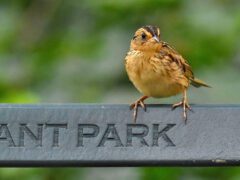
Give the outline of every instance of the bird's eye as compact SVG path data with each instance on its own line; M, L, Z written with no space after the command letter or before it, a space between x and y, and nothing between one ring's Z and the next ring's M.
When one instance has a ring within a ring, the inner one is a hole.
M146 39L146 34L144 33L141 35L142 39Z

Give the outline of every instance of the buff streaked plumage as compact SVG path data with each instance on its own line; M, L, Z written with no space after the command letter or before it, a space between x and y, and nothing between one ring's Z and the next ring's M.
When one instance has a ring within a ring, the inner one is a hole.
M138 91L144 95L130 106L134 109L134 120L136 120L138 104L145 108L143 101L149 97L154 97L159 98L173 96L182 93L183 95L183 100L179 103L173 105L173 109L178 106L183 106L184 112L183 116L186 121L187 117L186 110L191 108L188 103L186 91L191 84L197 87L204 86L209 87L207 84L200 80L195 78L191 68L188 62L175 50L169 45L165 42L160 40L160 29L154 26L143 26L136 31L130 45L130 49L125 59L125 67L130 80L138 90Z

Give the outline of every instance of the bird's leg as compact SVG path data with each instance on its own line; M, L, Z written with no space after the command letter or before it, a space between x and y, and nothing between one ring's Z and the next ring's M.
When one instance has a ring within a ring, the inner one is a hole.
M183 97L182 101L178 103L172 105L172 110L173 110L178 107L181 106L183 106L183 117L186 124L187 118L187 109L191 111L192 111L192 110L189 104L188 105L187 94L187 90L184 90Z
M130 105L130 109L132 110L133 109L134 110L133 114L133 118L134 122L136 122L138 107L139 104L144 110L145 111L146 111L146 107L144 103L144 100L148 98L148 96L143 96Z

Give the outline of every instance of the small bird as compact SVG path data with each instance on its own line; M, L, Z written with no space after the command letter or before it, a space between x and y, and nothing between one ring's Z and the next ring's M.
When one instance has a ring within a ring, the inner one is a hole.
M190 85L192 85L197 88L202 86L207 87L211 87L199 79L195 78L191 68L188 62L175 50L165 42L160 39L160 29L155 26L148 25L140 28L136 31L131 41L130 45L130 49L125 58L125 66L128 76L130 80L136 88L143 96L138 99L132 104L131 103L130 108L134 110L133 117L135 122L136 122L138 106L140 105L146 111L146 107L144 103L144 100L150 97L159 98L167 97L176 95L182 92L183 96L182 100L178 103L172 105L172 109L181 106L183 107L183 117L186 124L187 118L187 110L191 110L188 102L187 95L187 91Z

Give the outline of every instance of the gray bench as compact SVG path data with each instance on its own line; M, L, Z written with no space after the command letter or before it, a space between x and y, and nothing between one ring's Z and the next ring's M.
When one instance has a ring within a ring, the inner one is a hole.
M147 111L145 113L140 107L136 124L132 122L132 113L129 109L128 105L113 105L57 104L21 105L11 104L0 104L0 166L93 166L202 166L239 165L240 155L240 106L236 105L192 105L193 112L189 112L188 121L186 125L183 121L181 108L171 111L170 105L147 105Z

